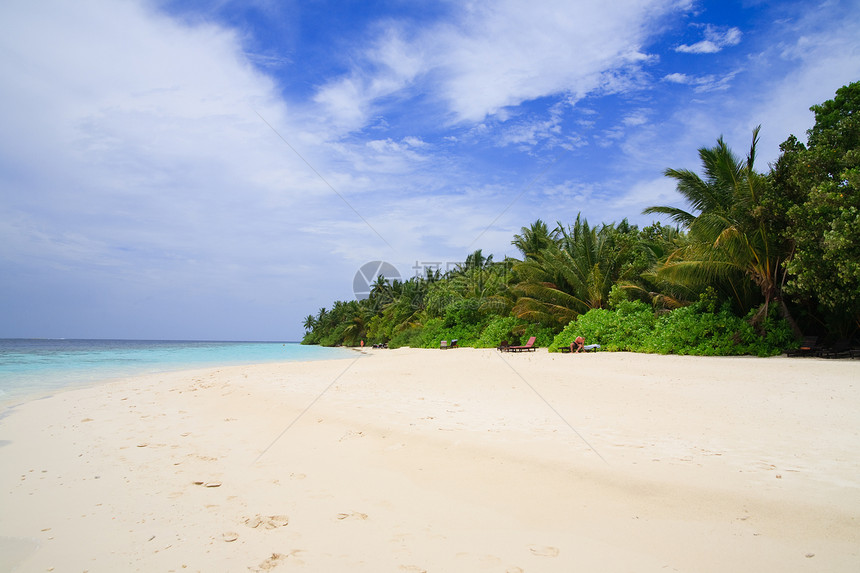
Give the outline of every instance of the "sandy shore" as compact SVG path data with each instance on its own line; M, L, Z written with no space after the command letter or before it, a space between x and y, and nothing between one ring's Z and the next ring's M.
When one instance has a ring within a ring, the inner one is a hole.
M857 571L860 566L860 362L812 359L702 358L624 354L549 355L544 351L515 355L472 349L441 350L366 350L347 360L209 369L130 379L29 402L7 412L0 422L0 571L180 571L222 572L280 570L384 572L701 571Z

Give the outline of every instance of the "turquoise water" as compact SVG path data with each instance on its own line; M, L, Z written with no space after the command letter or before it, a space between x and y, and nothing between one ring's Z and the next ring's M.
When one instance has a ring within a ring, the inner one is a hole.
M183 341L94 340L0 339L0 402L7 403L47 394L57 390L88 385L111 379L137 375L203 367L290 361L306 361L354 357L350 350L338 348L327 348L280 342L207 342Z

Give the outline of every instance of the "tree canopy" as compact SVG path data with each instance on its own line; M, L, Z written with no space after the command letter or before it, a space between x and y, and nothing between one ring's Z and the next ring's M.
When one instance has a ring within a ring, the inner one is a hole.
M807 133L807 145L802 144L792 135L781 146L782 154L774 169L774 180L785 191L787 220L784 235L793 245L794 255L787 267L790 277L785 288L803 302L820 307L823 321L846 335L860 328L860 81L838 89L835 99L810 107L815 115L815 124Z
M792 135L782 144L780 158L766 173L755 170L759 128L755 128L747 155L738 157L720 136L713 146L700 148L701 173L685 168L666 168L665 175L673 180L685 206L651 206L644 212L667 218L670 225L656 221L642 230L626 221L591 225L580 213L570 225L559 222L552 229L540 219L522 228L511 240L522 258L497 261L479 249L467 255L465 263L444 274L438 272L404 281L377 280L365 301L339 301L304 319L305 344L356 345L361 341L402 346L438 346L440 339L458 339L461 345L496 346L502 342L521 343L529 336L537 336L538 344L558 349L579 331L606 342L608 347L652 352L769 354L785 349L800 332L822 334L834 339L856 337L860 324L860 82L839 89L834 99L812 107L816 119L803 144Z

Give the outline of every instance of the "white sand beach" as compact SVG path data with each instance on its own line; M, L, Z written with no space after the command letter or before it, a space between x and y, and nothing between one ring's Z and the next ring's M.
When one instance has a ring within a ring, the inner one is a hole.
M233 367L139 377L61 393L12 408L0 421L0 571L166 571L550 572L857 571L860 566L860 361L775 358L708 358L609 353L566 355L538 352L517 354L463 348L451 350L365 350L346 360Z

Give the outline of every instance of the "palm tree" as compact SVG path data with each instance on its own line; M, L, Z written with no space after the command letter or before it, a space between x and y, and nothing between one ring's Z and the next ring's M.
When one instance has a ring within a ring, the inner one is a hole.
M425 299L431 283L418 277L414 277L407 281L400 283L397 297L384 310L382 314L385 320L390 326L390 334L421 325L422 314L425 308Z
M467 272L473 269L483 269L491 265L493 261L493 255L483 256L482 249L478 249L467 256L463 265L458 265L458 269Z
M637 238L638 260L638 267L633 271L631 280L618 283L621 287L632 293L636 293L641 299L649 301L655 308L673 309L685 306L697 296L698 292L676 282L670 282L658 275L656 270L671 254L687 244L687 237L677 227L665 226L657 222L642 229Z
M319 325L326 326L329 316L327 309L325 307L321 307L318 312L316 319L316 324Z
M556 326L565 325L581 313L593 308L606 308L611 286L621 279L621 257L615 243L615 230L613 225L604 225L599 229L590 227L587 221L578 215L574 225L565 230L559 223L558 231L561 237L540 251L514 266L514 272L519 281L513 288L514 292L520 295L512 311L517 317Z
M764 301L753 320L757 325L766 315L771 301L778 301L783 316L789 316L781 295L781 287L784 280L783 263L790 253L784 251L776 233L772 231L766 218L761 215L761 202L767 190L768 179L753 169L760 126L754 129L750 151L745 159L738 159L720 137L716 147L699 149L705 179L690 170L666 169L665 175L677 180L677 190L691 204L691 211L669 206L651 206L644 213L657 213L665 215L688 230L689 245L674 251L658 270L658 275L671 281L692 286L701 286L715 283L725 285L741 308L750 308L748 293L751 287L759 290Z
M514 235L514 239L511 244L515 246L523 254L524 259L533 258L538 253L552 244L556 242L559 232L558 228L550 232L545 222L540 219L538 219L528 227L521 227L521 234Z
M308 332L312 331L316 323L316 318L312 315L308 315L304 320L303 325L304 329Z
M356 308L354 314L344 320L346 325L343 329L342 336L342 342L349 346L358 346L361 340L365 339L367 334L368 316L364 309Z
M384 276L379 274L375 281L371 284L371 288L369 296L364 302L375 311L381 311L386 305L391 303L395 297L395 284Z

